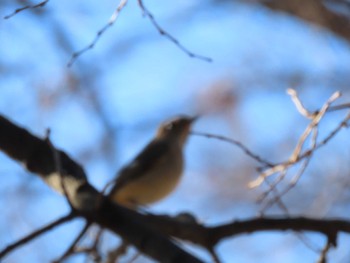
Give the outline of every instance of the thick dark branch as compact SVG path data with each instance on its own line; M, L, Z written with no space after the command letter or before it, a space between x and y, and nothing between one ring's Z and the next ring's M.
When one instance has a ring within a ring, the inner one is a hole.
M32 135L25 129L21 128L7 120L6 118L0 115L0 150L4 151L9 156L14 159L23 163L28 171L38 174L46 181L51 174L56 172L56 166L52 152L51 146L49 144L45 139L40 139ZM61 160L61 166L63 167L65 174L69 174L78 180L86 181L86 176L84 170L66 154L62 151L58 150ZM58 190L59 190L56 185L49 185Z
M234 222L219 226L210 228L210 236L211 242L216 243L225 238L240 234L246 234L261 231L281 231L314 232L326 235L332 244L336 246L336 238L338 233L341 232L350 233L350 222L345 220L331 219L313 219L302 217L295 218L262 218L240 221L234 221Z
M118 234L127 242L133 245L140 251L160 261L175 262L201 262L176 246L167 236L171 236L196 243L210 250L223 239L237 235L251 233L259 231L309 231L324 234L332 245L336 245L336 237L339 232L350 233L350 222L343 220L326 220L302 218L261 218L242 221L236 221L213 227L203 226L194 220L180 221L169 217L140 214L114 203L94 189L86 180L85 175L79 165L77 164L61 151L57 151L61 154L64 181L67 176L72 184L78 184L73 180L86 182L79 186L73 195L72 203L85 205L74 207L76 214L85 218L88 223L95 223ZM54 172L54 162L51 149L45 140L39 139L0 116L0 148L10 156L24 163L30 171L38 173L47 181L47 177ZM92 201L89 205L80 199Z
M57 191L63 193L62 184L63 179L69 199L75 207L80 209L89 208L93 205L93 201L86 196L80 195L83 188L89 188L85 173L82 167L70 158L67 154L60 150L55 151L59 156L62 175L59 170L58 172L52 148L46 139L40 139L32 135L26 130L15 125L2 116L0 114L0 149L13 159L18 161L25 165L27 170L38 175L51 187Z
M333 245L336 245L336 238L338 233L342 232L350 234L350 221L334 219L312 219L303 217L289 218L265 218L249 219L242 221L235 221L217 226L212 227L208 226L205 226L194 221L190 222L182 222L167 216L157 216L149 214L146 218L150 225L158 229L165 234L173 236L180 239L190 241L206 248L212 248L224 239L242 234L247 234L262 231L285 231L308 232L312 232L324 234Z
M348 41L350 41L350 19L344 15L337 13L324 5L324 1L320 0L287 0L283 1L277 0L261 0L260 3L274 10L285 12L292 15L325 28L329 30L342 37Z
M89 221L94 222L117 233L121 236L129 243L137 247L140 252L151 256L162 262L202 262L197 259L186 252L178 248L173 242L166 238L167 234L163 233L147 221L145 215L140 214L121 206L119 206L104 197L98 210L84 215Z
M60 155L62 174L58 175L55 169L55 164L51 147L46 140L42 140L34 136L24 129L15 125L0 115L0 149L14 159L23 163L29 171L38 174L53 188L60 191L60 180L64 180L67 191L75 213L80 216L85 218L88 223L94 223L98 224L103 228L107 228L119 235L127 242L134 246L141 252L161 262L202 262L183 250L176 245L166 236L144 222L144 216L136 212L120 206L114 203L100 193L92 186L87 181L83 169L66 154L64 152L57 150Z

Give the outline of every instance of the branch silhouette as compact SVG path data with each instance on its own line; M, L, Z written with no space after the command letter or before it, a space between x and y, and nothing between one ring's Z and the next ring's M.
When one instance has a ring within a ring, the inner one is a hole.
M19 13L25 10L30 9L35 9L40 7L44 7L49 1L50 0L45 0L41 2L40 3L31 5L27 5L23 7L17 9L13 11L14 12L8 15L4 16L4 19L9 19Z

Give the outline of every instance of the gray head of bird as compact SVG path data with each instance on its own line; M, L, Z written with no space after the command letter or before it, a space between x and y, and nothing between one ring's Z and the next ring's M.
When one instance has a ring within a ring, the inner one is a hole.
M198 116L193 117L185 116L179 116L162 123L158 129L157 134L157 138L162 139L170 139L175 140L179 143L180 147L184 145L189 134L192 125L195 120L198 119Z

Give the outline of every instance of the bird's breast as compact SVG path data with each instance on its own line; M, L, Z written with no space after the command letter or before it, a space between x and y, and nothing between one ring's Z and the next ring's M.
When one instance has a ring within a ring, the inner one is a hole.
M181 148L174 148L169 150L172 152L163 156L154 167L138 178L130 182L117 192L118 198L120 200L124 203L129 203L127 202L144 205L156 202L162 199L171 193L179 183L183 170L184 163Z

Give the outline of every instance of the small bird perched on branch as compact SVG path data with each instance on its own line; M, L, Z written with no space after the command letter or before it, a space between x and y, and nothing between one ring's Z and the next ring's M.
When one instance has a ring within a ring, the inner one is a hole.
M159 201L171 193L177 185L183 172L184 163L183 156L183 149L190 131L191 126L198 117L191 117L181 116L162 123L158 129L155 138L137 155L135 159L120 171L115 184L110 193L111 199L120 204L133 208L150 204Z

